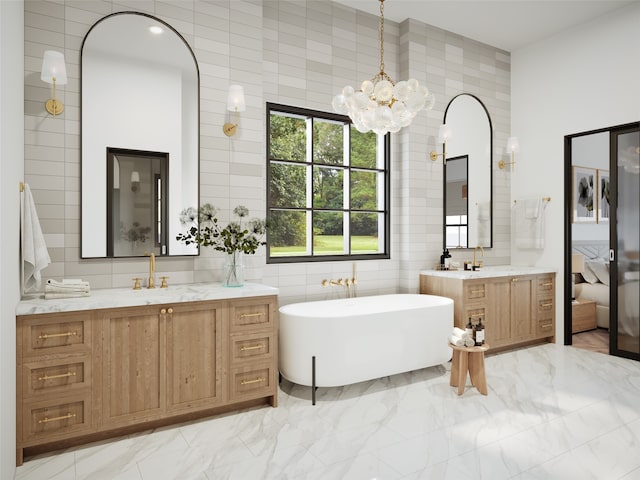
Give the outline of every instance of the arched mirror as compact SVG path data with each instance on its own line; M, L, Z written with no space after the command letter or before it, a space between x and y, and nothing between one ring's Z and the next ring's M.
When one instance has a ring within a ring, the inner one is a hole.
M122 12L105 17L94 24L85 37L81 51L81 258L140 256L152 251L157 255L193 255L198 253L197 247L184 245L174 239L181 229L180 212L187 207L198 207L199 193L199 73L195 56L183 37L168 24L152 16L134 12Z
M444 172L444 247L450 249L461 248L492 247L492 129L491 120L484 104L472 94L460 94L450 101L445 112L444 122L449 128L451 135L446 144L446 162Z

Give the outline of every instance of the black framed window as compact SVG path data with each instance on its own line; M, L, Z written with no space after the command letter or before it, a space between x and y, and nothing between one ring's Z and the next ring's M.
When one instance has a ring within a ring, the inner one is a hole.
M268 263L389 258L389 234L390 230L389 205L389 135L379 136L372 132L360 133L346 116L293 107L267 103L267 221L269 226L267 235Z

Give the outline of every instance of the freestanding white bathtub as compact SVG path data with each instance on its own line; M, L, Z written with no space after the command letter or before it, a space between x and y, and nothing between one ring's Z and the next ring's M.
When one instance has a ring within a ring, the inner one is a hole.
M453 299L438 296L415 294L394 294L377 296L339 299L292 304L279 307L279 369L283 377L296 384L319 387L341 386L445 363L451 359L451 350L448 346L448 340L453 328Z

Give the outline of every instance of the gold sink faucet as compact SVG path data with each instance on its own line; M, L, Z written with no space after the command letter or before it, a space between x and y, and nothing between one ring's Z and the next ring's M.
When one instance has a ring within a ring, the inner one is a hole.
M154 276L155 272L155 255L153 252L149 253L145 252L144 256L149 256L149 273L147 289L151 289L155 288Z
M479 245L474 248L474 255L473 259L472 270L476 270L480 268L480 262L476 262L476 254L478 247L481 251L482 255L483 258L484 256L484 250L482 246Z

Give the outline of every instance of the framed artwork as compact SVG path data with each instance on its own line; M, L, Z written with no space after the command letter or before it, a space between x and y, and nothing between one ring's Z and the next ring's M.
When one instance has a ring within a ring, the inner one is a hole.
M577 166L572 166L572 199L573 223L596 223L597 196L596 175L596 169Z
M598 169L597 172L597 223L608 223L610 216L610 205L609 198L610 176L608 170Z

